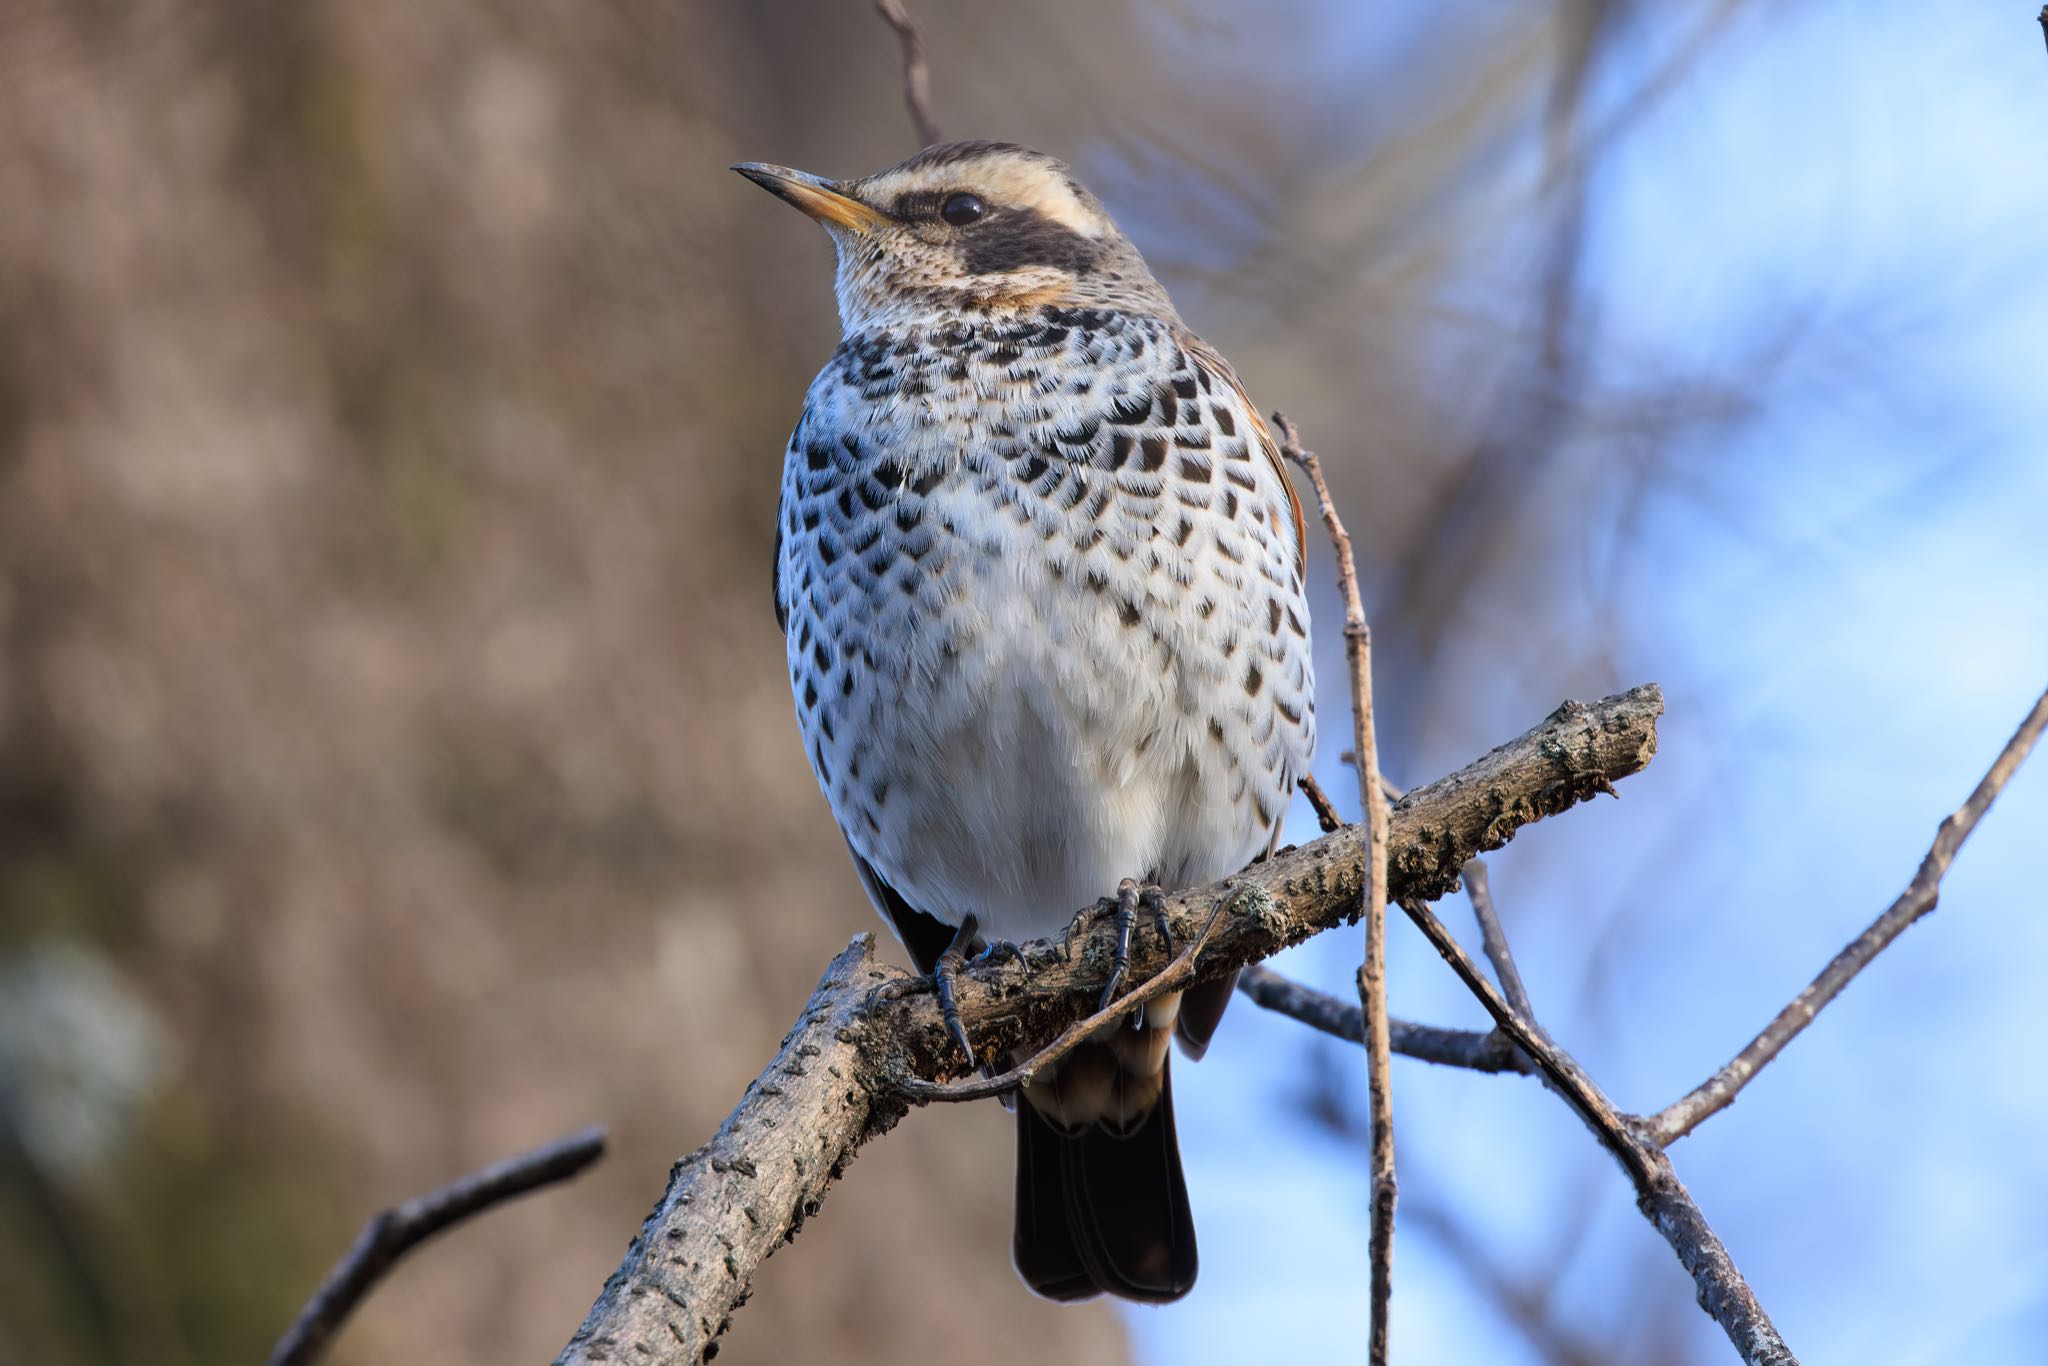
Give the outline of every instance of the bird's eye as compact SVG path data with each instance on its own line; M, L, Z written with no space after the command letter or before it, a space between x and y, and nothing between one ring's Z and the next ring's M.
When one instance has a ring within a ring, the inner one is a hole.
M986 212L982 199L972 193L956 193L947 198L941 208L941 217L949 224L956 226L965 226L980 220Z

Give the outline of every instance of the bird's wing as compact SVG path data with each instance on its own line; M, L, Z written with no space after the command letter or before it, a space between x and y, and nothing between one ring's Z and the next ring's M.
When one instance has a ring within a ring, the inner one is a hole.
M848 846L860 878L872 901L895 931L921 972L930 973L954 937L955 928L910 905L853 846L849 837Z
M773 605L778 628L786 634L788 610L782 594L781 563L783 536L781 514L776 517L773 553L771 563Z
M1242 383L1228 362L1209 343L1184 330L1175 337L1183 351L1214 379L1226 385L1236 396L1250 420L1259 445L1287 498L1294 531L1296 575L1305 575L1306 526L1303 508L1286 468L1279 446L1265 420L1246 394Z

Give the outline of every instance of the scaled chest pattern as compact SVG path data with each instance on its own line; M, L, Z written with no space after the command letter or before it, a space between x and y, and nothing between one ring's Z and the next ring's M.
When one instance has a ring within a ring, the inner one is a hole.
M1131 875L1197 879L1233 871L1263 848L1313 747L1312 664L1297 531L1287 491L1240 392L1215 361L1164 321L1098 310L1047 310L1025 319L890 329L849 336L815 382L785 457L775 589L802 736L818 777L853 847L916 903L949 922L968 909L1002 922L1002 904L1071 896L1066 913Z

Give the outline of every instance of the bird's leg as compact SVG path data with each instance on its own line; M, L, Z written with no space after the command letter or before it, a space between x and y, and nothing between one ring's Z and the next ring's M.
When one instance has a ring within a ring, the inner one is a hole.
M976 1064L976 1057L960 1015L955 994L958 975L965 965L966 953L979 927L974 915L966 915L929 974L890 981L877 988L872 995L875 1000L893 1002L929 991L936 991L946 1032L964 1054L970 1069ZM999 951L1022 958L1021 950L1013 943L991 944L983 956L1000 956Z
M875 989L873 996L879 1001L893 1002L934 991L940 992L943 1003L951 994L949 985L941 986L938 969L946 963L943 953L933 972L890 981ZM1011 941L998 940L988 944L974 961L992 966L1009 961L1024 962L1026 957L1021 946ZM953 954L954 960L950 972L955 977L964 964L965 952L978 928L970 916L950 942L947 952Z
M972 942L978 927L976 917L970 914L964 916L951 942L936 961L932 974L944 1023L949 1036L962 1052L970 1068L975 1065L975 1053L960 1017L955 992L957 978L964 965L966 949Z
M1097 1009L1106 1009L1114 1000L1128 971L1133 930L1137 907L1141 898L1139 885L1135 879L1124 878L1119 885L1115 900L1114 915L1115 940L1110 970L1101 994Z
M1172 952L1174 944L1166 911L1164 890L1156 883L1149 881L1142 884L1135 879L1125 878L1119 885L1113 908L1115 941L1110 971L1099 1000L1098 1009L1106 1009L1114 1000L1128 973L1131 947L1138 909L1142 906L1150 912L1154 929L1168 953Z
M1175 944L1166 909L1165 893L1157 883L1149 883L1140 890L1140 903L1152 914L1152 924L1164 950L1170 957L1175 951Z

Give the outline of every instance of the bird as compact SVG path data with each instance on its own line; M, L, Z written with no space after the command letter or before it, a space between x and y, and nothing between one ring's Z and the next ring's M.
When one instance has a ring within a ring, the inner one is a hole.
M1133 243L1063 161L1009 142L935 144L884 172L840 181L761 162L733 168L823 225L835 249L840 343L811 386L784 453L772 584L802 743L869 896L938 991L954 1041L975 1061L950 990L965 957L1061 932L1080 908L1114 905L1118 950L1103 1002L1115 999L1140 909L1166 934L1162 892L1218 880L1271 853L1316 731L1303 512L1272 435L1229 363L1187 327ZM1166 1304L1193 1288L1199 1261L1173 1116L1168 1041L1199 1059L1227 1006L1234 978L1159 997L1093 1037L1023 1089L1017 1117L1015 1264L1029 1288L1056 1301L1111 1296Z

